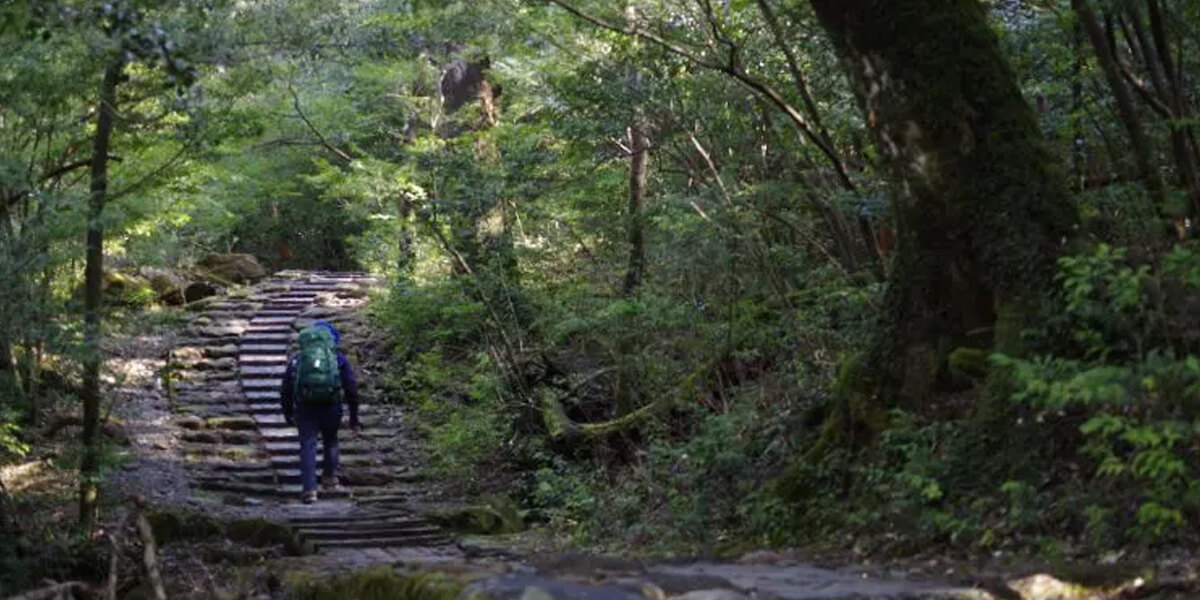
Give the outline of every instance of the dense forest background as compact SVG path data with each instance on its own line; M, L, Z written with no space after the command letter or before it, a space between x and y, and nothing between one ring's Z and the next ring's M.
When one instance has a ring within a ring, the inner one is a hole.
M84 426L79 453L81 518L89 524L110 454L99 428L106 410L103 340L107 329L169 318L189 276L212 254L251 253L270 269L370 270L390 282L371 310L394 344L394 364L380 377L426 435L438 476L468 494L511 497L525 516L586 545L687 550L826 543L904 554L937 545L973 553L1015 548L1055 554L1194 544L1200 523L1200 251L1194 240L1200 197L1195 107L1200 91L1200 4L1167 0L894 1L704 0L559 1L286 0L41 0L0 5L0 372L0 463L35 452L44 425L74 414ZM0 490L5 521L21 510L21 498Z

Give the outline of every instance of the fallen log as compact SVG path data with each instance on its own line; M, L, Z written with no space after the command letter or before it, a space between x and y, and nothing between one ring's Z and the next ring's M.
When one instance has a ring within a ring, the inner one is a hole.
M547 391L543 391L540 401L540 408L545 426L551 438L556 440L571 439L580 437L589 439L606 436L633 428L659 413L694 399L700 388L700 384L718 361L713 359L706 362L686 377L673 394L664 395L645 405L609 421L594 423L582 423L572 420L567 414L563 402L577 391L595 379L614 370L610 368L601 369L589 375L561 398Z
M79 594L86 590L86 586L82 582L72 581L71 582L55 583L45 587L29 591L13 596L8 597L6 600L70 600L74 598Z

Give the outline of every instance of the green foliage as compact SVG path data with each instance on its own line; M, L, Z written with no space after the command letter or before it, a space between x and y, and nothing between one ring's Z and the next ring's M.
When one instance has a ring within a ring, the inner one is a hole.
M0 407L5 412L0 414L0 464L4 464L13 458L21 458L30 450L30 446L21 439L21 427L14 420L11 409Z
M1100 245L1092 253L1062 258L1060 278L1062 311L1037 338L1046 352L1022 360L996 355L992 363L1010 369L1017 384L1011 399L1034 410L1034 418L1058 421L1068 416L1079 425L1078 451L1089 462L1097 486L1109 495L1107 502L1099 503L1089 513L1089 530L1108 531L1102 520L1112 519L1135 535L1151 540L1173 537L1200 516L1200 475L1190 458L1200 441L1200 362L1195 332L1167 325L1186 322L1183 312L1200 298L1200 278L1196 278L1197 247L1179 245L1164 255L1159 265L1132 265L1123 250ZM1132 522L1119 512L1120 502L1134 501L1137 507Z

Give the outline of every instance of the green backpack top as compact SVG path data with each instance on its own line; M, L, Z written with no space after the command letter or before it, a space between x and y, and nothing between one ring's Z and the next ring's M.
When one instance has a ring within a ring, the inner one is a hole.
M299 333L299 349L296 366L293 372L293 386L294 396L300 403L319 404L341 401L342 390L336 349L334 339L330 331L324 327L309 327Z

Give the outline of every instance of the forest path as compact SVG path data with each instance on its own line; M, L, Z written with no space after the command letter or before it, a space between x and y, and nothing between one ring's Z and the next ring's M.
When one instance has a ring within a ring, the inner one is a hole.
M320 501L309 506L300 502L298 431L283 420L280 404L280 388L290 349L294 348L297 332L317 320L330 321L343 333L343 345L353 363L373 338L363 307L377 280L362 273L282 271L250 289L241 297L221 297L204 305L170 354L170 399L193 494L239 508L242 515L289 523L304 542L323 555L338 554L333 560L372 563L415 558L442 560L460 556L448 536L409 505L427 496L430 487L421 481L417 446L401 423L398 409L377 403L379 393L370 374L360 372L363 432L356 435L344 426L340 438L342 490L322 492Z
M316 553L279 561L282 570L334 575L374 565L449 572L470 584L466 591L499 600L665 600L742 600L753 597L798 600L957 598L992 598L987 593L929 582L887 577L863 570L831 570L779 559L730 563L696 561L650 563L634 560L562 554L522 557L501 548L457 541L423 515L442 501L437 483L421 478L421 446L400 418L399 408L381 402L375 374L354 357L371 353L378 336L363 308L376 280L362 273L283 271L237 295L209 300L188 324L169 358L171 419L188 482L182 494L193 507L286 523ZM343 333L343 347L359 369L363 432L356 436L344 428L341 442L343 490L308 506L300 502L297 430L283 422L279 386L298 331L319 319L332 322Z

